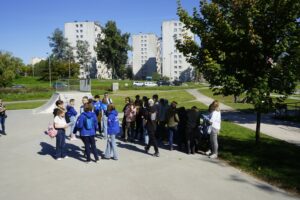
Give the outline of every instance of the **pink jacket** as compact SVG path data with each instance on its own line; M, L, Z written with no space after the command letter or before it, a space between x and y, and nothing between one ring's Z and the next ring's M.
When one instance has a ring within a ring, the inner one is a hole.
M136 115L136 110L135 106L132 110L130 106L129 105L126 109L125 113L126 121L127 122L131 122L135 121Z

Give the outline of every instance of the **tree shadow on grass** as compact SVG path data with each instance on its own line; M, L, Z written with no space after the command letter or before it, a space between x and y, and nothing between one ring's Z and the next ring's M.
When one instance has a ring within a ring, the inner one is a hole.
M225 160L230 164L248 172L263 180L267 181L284 189L292 190L300 193L300 149L298 146L279 140L267 138L261 138L260 144L255 144L255 139L240 139L236 137L224 136L220 136L219 140L220 148L220 157ZM263 185L256 185L262 189L269 190Z

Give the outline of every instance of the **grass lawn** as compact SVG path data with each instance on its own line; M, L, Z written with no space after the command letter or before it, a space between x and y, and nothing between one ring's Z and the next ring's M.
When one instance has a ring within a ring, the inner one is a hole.
M263 134L259 145L255 145L255 132L246 128L241 127L232 123L222 121L222 128L219 139L220 149L220 157L231 165L239 168L244 171L284 189L295 192L300 193L300 147L264 135Z
M17 103L7 104L5 105L7 110L13 110L28 109L33 109L41 106L46 102L44 101L40 101L38 102L31 102L21 103Z

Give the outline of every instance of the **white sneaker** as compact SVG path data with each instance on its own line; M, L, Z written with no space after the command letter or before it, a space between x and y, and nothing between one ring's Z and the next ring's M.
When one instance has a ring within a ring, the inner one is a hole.
M55 159L58 161L63 160L60 158Z
M214 159L218 158L219 157L215 154L211 154L213 155L209 156L209 158Z
M69 158L70 157L66 156L64 157L62 158L65 159Z
M205 155L210 155L211 154L211 150L209 150L205 152Z

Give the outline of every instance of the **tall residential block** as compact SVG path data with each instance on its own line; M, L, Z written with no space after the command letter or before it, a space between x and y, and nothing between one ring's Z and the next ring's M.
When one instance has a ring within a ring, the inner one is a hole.
M162 26L162 76L168 77L172 80L190 81L193 77L193 68L190 63L188 63L182 53L179 52L176 47L175 38L183 40L184 35L190 36L194 40L194 36L190 31L185 29L183 23L177 20L172 20L170 21L163 21Z
M96 47L97 43L97 38L101 36L101 32L102 33L100 24L96 22L92 22L88 21L80 22L74 21L76 22L71 22L65 23L64 28L64 35L67 39L70 44L74 49L73 54L74 52L75 58L76 56L76 45L78 40L87 41L89 45L89 51L91 54L92 59L90 65L91 70L90 71L91 74L85 72L82 66L80 69L80 78L84 78L88 76L99 78L109 79L113 76L111 70L108 70L105 64L97 60L97 54L94 48Z
M132 36L132 43L133 51L132 58L133 74L136 79L143 79L147 77L148 76L152 76L154 72L157 72L156 57L157 59L157 49L158 39L156 35L154 34L144 34L140 33Z

